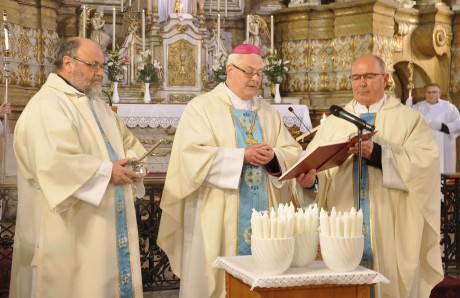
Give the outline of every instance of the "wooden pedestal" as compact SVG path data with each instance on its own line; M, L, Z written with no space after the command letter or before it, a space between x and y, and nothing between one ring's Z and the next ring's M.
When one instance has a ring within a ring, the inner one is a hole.
M372 285L365 284L363 285L335 285L331 284L323 285L314 285L297 287L277 288L256 288L251 291L250 287L237 278L234 277L226 272L226 286L227 298L283 298L287 297L292 298L303 298L307 297L324 298L332 298L336 297L345 298L366 298L370 297L370 289Z

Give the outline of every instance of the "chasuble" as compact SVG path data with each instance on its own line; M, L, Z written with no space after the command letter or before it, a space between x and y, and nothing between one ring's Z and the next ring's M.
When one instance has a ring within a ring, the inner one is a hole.
M441 200L439 162L439 153L429 128L421 114L401 104L399 100L388 96L383 106L375 115L375 125L377 133L371 139L382 146L382 170L368 165L368 195L370 214L370 226L362 230L370 233L372 253L372 269L381 273L390 280L390 284L376 284L375 297L429 297L431 289L443 279L440 244L440 206ZM349 157L341 166L318 173L319 187L316 197L319 206L331 210L334 205L338 211L347 211L355 205L353 190L354 181L353 157ZM314 138L307 148L307 153L318 145L348 136L357 131L356 126L337 117L330 116L322 124ZM344 107L348 112L353 113L353 101Z
M111 167L107 172L100 164L111 161L105 142L89 106L87 97L76 90L55 74L50 74L45 84L30 101L19 118L15 131L14 149L18 165L18 207L13 257L12 277L10 287L10 297L120 297L115 216L117 211L114 198L115 186L110 183ZM119 158L141 156L146 150L105 102L94 98L94 109L108 140ZM133 190L131 185L124 185L127 229L129 242L133 297L142 297L142 285L137 224L135 215ZM77 192L83 184L96 193L102 193L99 197ZM107 177L104 184L90 184L96 173Z
M244 148L238 149L237 131L234 116L230 108L232 104L222 82L212 91L197 97L187 104L176 132L161 203L162 215L157 244L167 253L173 272L181 278L181 294L185 297L225 297L224 271L220 269L212 268L212 264L218 256L232 256L238 254L238 209L243 199L240 195L240 178L243 168ZM279 113L268 103L259 99L254 99L254 106L260 126L263 142L273 147L280 166L284 170L294 164L300 156L301 148L288 132ZM295 188L295 180L282 183L267 173L265 180L269 207L290 201Z

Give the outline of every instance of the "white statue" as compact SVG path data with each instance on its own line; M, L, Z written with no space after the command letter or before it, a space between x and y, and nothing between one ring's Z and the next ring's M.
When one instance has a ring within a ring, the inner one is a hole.
M92 30L91 32L90 39L96 42L101 48L101 49L105 50L110 41L110 36L104 32L104 29L105 21L103 18L104 14L103 11L98 9L95 13L93 18L91 20L91 24Z
M249 29L248 27L249 33L249 38L248 43L252 44L260 48L262 47L262 43L260 35L260 25L258 21L258 19L253 16L250 16Z

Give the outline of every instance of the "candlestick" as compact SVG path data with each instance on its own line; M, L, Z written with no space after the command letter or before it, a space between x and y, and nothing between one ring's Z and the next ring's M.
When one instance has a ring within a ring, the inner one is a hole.
M320 124L322 124L326 118L326 116L324 112L321 120L320 119Z
M145 52L145 12L143 8L142 13L142 51Z
M217 23L218 23L217 32L217 53L220 53L220 14L218 14Z
M225 17L227 17L227 5L228 1L226 0L225 1Z
M83 7L83 12L82 16L83 20L82 37L85 38L86 38L86 8L84 4Z
M272 14L271 16L271 49L272 53L274 49L274 18Z
M113 12L112 21L113 25L112 36L112 49L114 52L115 48L116 44L115 45L116 35L116 9L117 8L113 7Z
M246 31L246 43L249 43L249 27L250 17L248 14L247 18Z

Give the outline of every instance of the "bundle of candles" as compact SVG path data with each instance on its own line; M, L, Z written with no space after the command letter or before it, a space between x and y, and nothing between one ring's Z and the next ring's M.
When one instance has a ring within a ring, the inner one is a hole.
M289 204L280 204L276 213L273 207L268 211L263 211L260 212L253 209L251 219L252 236L259 238L287 238L299 234L314 232L317 230L318 220L318 209L316 204L311 205L306 209L299 208L296 213L292 202Z
M333 207L330 215L323 209L321 209L320 216L319 215L320 221L321 234L332 237L362 237L363 214L361 209L357 212L353 206L349 212L345 212L342 214L341 212L337 213L335 207Z

